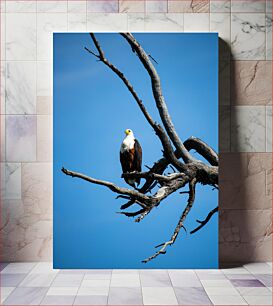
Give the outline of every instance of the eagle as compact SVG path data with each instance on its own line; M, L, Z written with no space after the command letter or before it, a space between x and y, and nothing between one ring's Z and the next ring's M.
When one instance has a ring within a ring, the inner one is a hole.
M140 172L141 172L142 156L142 149L140 144L137 139L135 139L133 131L130 129L126 129L125 132L126 135L121 145L120 150L120 161L123 173ZM135 188L135 184L139 185L140 183L140 178L135 179L131 179L125 178L126 183Z

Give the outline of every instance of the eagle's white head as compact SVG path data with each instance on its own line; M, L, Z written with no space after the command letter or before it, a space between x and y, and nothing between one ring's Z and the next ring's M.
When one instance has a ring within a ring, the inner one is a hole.
M134 138L134 135L132 130L130 129L126 129L125 132L126 136L130 136L128 137L132 138L130 137Z

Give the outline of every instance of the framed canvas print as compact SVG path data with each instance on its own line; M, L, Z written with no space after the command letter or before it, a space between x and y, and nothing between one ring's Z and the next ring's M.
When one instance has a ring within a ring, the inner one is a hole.
M214 268L218 267L218 75L218 34L211 33L54 33L54 225L54 268L131 269Z

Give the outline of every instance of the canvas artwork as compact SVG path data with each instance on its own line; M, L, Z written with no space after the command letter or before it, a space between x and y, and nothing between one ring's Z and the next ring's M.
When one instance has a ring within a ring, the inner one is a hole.
M218 268L218 48L218 34L212 33L55 33L53 38L54 68L54 198L54 268L127 269Z

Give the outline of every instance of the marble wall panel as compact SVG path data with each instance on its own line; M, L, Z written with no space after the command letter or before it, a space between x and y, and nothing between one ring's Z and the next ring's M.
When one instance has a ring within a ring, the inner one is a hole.
M6 13L6 60L36 60L36 13Z
M231 152L265 152L266 125L265 120L265 106L237 106L231 108Z
M129 0L120 0L119 3L119 12L122 13L144 13L145 9L145 1Z
M266 45L265 24L265 14L259 13L255 14L239 13L231 13L231 48L232 54L234 59L239 60L264 60L265 58Z
M168 3L168 12L185 13L208 13L209 11L209 1L207 0L185 0L181 1L173 0L169 0Z
M36 62L32 61L7 61L6 64L6 72L5 70L6 80L5 100L6 106L6 114L36 114Z
M119 1L117 0L100 0L96 1L92 0L91 1L87 1L87 11L91 13L118 13L119 7Z
M231 94L232 92L231 103L234 105L268 105L272 104L272 84L271 80L272 70L272 63L269 61L233 61L231 67L232 71L231 72L233 78L231 84Z
M5 120L6 124L6 160L9 162L31 162L36 161L36 116L30 115L7 115Z

